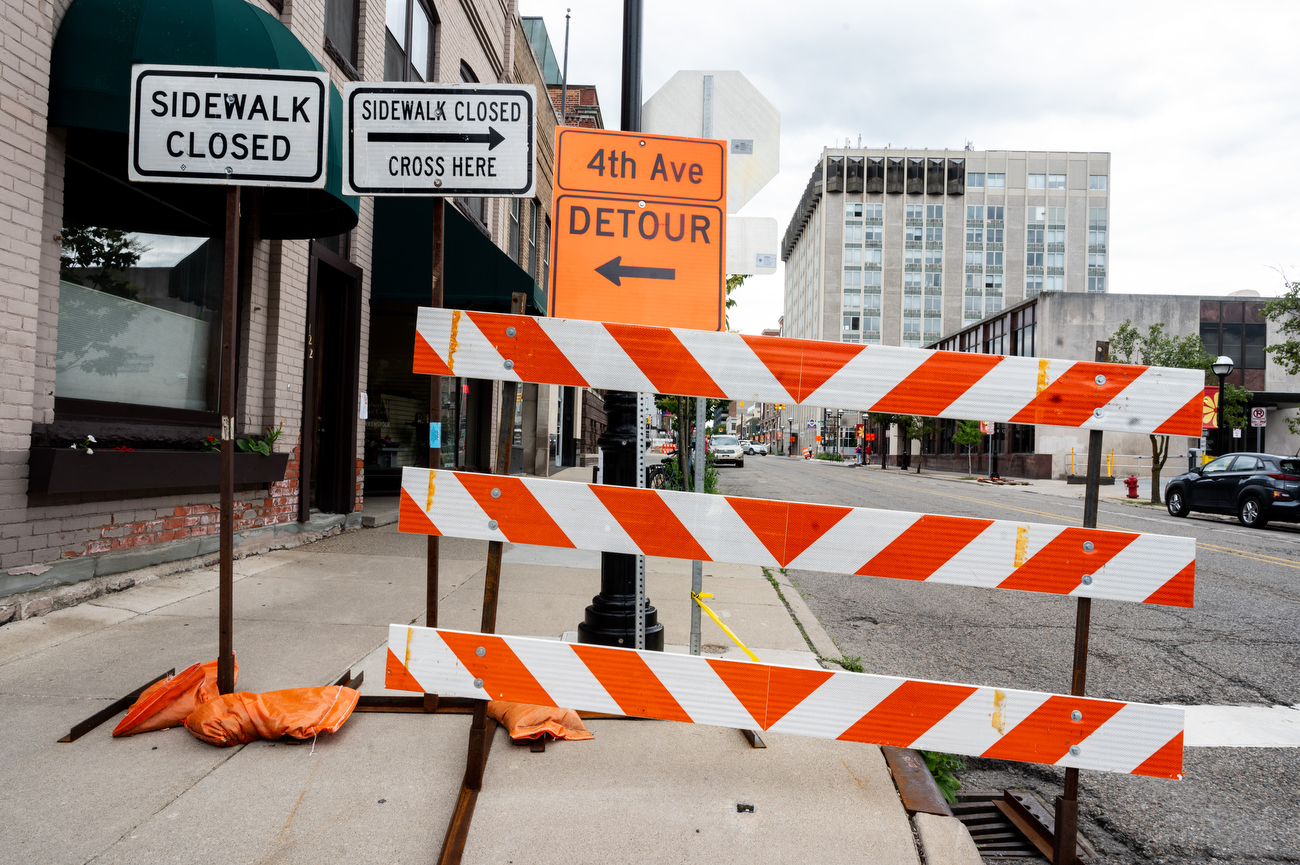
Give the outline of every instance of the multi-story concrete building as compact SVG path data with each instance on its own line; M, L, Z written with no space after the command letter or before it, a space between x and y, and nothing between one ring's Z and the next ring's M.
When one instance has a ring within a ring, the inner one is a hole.
M1105 292L1109 289L1108 250L1110 161L1108 153L827 148L823 151L785 233L781 250L785 268L783 336L916 348L1044 291ZM806 422L815 412L795 411L795 427L811 435Z

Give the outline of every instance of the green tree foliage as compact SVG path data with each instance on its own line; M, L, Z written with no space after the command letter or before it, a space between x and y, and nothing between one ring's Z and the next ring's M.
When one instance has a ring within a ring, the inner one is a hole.
M1127 319L1110 338L1111 362L1204 370L1207 385L1217 385L1217 379L1210 368L1216 358L1206 352L1198 334L1176 337L1166 334L1164 323L1151 324L1145 335ZM1229 426L1236 428L1245 427L1245 407L1251 397L1250 391L1228 383L1220 397L1220 405ZM1152 456L1151 504L1161 503L1160 473L1168 457L1170 437L1151 434Z
M1286 281L1287 291L1281 296L1266 302L1263 311L1264 317L1277 325L1277 331L1282 338L1281 342L1268 346L1264 349L1284 371L1291 375L1300 374L1300 281ZM1300 414L1287 419L1287 425L1292 434L1300 436Z
M954 443L966 448L968 457L968 474L973 474L972 459L972 449L980 444L986 434L980 431L979 422L972 420L963 420L958 422L953 438Z
M106 293L128 299L135 299L141 289L126 278L126 271L137 264L146 247L126 232L115 229L71 225L63 227L60 260L60 280L95 288Z

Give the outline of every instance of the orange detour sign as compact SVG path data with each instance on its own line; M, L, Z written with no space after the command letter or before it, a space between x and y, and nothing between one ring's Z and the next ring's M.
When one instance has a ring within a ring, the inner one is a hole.
M549 312L555 317L721 331L725 321L726 151L722 141L570 128L557 129L555 197L552 213L555 223Z

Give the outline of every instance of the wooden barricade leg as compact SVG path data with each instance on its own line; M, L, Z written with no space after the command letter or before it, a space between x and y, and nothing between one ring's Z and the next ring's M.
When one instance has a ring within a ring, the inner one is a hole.
M469 735L466 771L439 858L439 865L459 865L463 852L496 727L496 721L486 716L486 700L474 701L473 718ZM494 474L508 475L512 450L517 382L502 382L501 407ZM495 632L503 543L498 541L489 541L480 631L488 635ZM523 314L526 297L521 292L512 295L512 314Z

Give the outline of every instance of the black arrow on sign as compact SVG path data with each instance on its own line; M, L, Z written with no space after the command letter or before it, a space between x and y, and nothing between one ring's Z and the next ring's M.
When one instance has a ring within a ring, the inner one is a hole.
M650 279L675 280L675 268L664 268L625 266L621 265L621 255L596 268L597 272L616 285L621 285L620 277Z
M367 136L368 141L374 143L487 143L490 151L504 140L504 136L490 126L487 133L424 133L402 132L370 132Z

